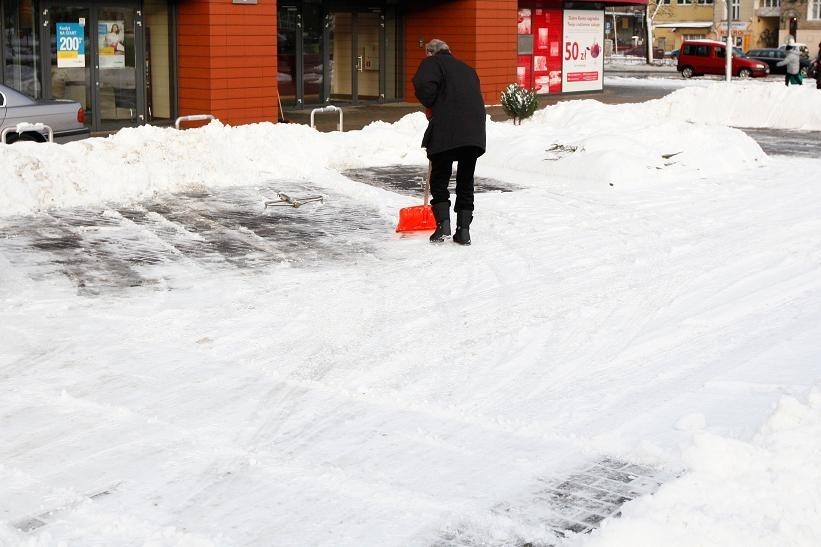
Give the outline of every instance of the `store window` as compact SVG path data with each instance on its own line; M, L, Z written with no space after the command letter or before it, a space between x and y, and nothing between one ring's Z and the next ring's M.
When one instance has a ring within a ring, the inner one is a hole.
M3 83L30 96L40 98L42 94L42 86L40 80L40 71L38 51L38 45L35 21L35 11L32 4L32 0L0 0L0 10L2 14L3 41L0 47L3 57L3 72L0 79Z

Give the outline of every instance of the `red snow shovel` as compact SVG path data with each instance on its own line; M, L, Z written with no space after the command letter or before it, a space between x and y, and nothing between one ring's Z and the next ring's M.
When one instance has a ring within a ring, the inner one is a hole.
M403 208L399 210L399 221L395 232L435 230L436 226L436 221L433 215L432 209L428 202L429 200L431 169L430 161L425 182L424 200L422 205Z

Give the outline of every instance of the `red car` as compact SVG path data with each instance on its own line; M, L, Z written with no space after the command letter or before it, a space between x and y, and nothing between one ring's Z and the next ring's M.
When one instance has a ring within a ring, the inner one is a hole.
M677 69L685 79L693 76L707 74L724 75L726 68L726 43L711 40L685 40L679 51ZM769 68L767 64L758 60L733 55L732 59L731 70L732 75L742 78L757 77L766 77L769 73Z

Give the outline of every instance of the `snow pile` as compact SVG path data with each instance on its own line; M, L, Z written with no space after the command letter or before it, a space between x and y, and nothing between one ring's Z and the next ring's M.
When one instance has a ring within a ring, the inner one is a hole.
M692 446L683 455L689 471L680 478L664 486L653 496L639 499L625 505L622 519L612 519L590 537L579 538L570 544L582 547L645 546L690 547L694 545L722 547L735 544L749 547L785 545L811 547L817 545L821 534L821 469L818 462L821 451L821 389L815 388L804 403L792 397L783 397L774 413L756 436L748 442L705 432L696 433Z
M419 144L427 121L420 112L393 124L375 123L358 132L322 134L302 125L260 123L233 127L214 122L202 128L183 131L149 126L125 129L107 138L94 138L61 146L24 143L4 148L0 161L0 216L49 208L136 200L161 192L201 186L252 185L266 179L320 180L326 171L367 165L408 164L425 165L425 155ZM703 172L733 173L765 158L759 147L740 132L722 125L754 127L764 125L794 129L821 128L821 102L810 86L787 88L774 82L740 82L682 89L663 99L639 104L605 105L595 101L570 101L546 108L518 128L509 123L488 123L488 153L479 164L479 170L503 169L538 175L521 180L543 185L545 178L585 181L598 187L654 184L661 181L700 176Z
M608 105L592 99L559 103L537 112L529 122L525 121L526 132L517 131L517 127L502 124L496 129L485 163L556 177L599 188L634 186L643 187L661 182L702 176L706 174L734 173L753 164L765 162L766 156L758 144L738 129L714 125L696 124L666 119L664 115L658 115L652 102L616 105ZM721 154L710 153L719 149L723 150Z
M427 162L419 143L426 121L421 114L347 133L318 133L304 126L257 124L233 128L218 123L188 131L144 127L61 147L17 143L0 154L0 205L4 213L122 200L194 186L211 195L164 196L143 207L66 209L19 218L0 215L0 486L0 545L220 545L423 546L452 544L454 529L477 545L549 544L555 540L549 519L556 506L545 486L605 457L687 472L650 499L636 501L595 536L572 539L616 547L640 545L746 544L799 545L818 537L820 414L819 375L821 308L821 219L818 214L818 158L764 157L757 145L735 128L668 118L671 105L662 101L617 107L572 100L544 110L522 125L489 124L489 153L479 161L480 172L527 187L515 191L477 193L472 247L428 244L425 234L402 237L393 233L397 207L415 200L341 176L340 169L400 163L423 167ZM300 179L334 194L325 204L271 213L255 209L263 188L238 187L269 178ZM687 116L708 121L724 92L715 84L715 99L693 103ZM763 103L770 95L765 84L745 82L744 100ZM19 529L36 517L47 522L29 533ZM673 94L686 104L696 88ZM244 262L262 255L271 262Z
M761 127L821 131L821 95L814 85L786 86L782 82L735 81L730 83L717 82L709 86L696 86L678 90L669 95L647 104L649 108L656 107L655 116L701 124L730 125L738 127L757 128Z

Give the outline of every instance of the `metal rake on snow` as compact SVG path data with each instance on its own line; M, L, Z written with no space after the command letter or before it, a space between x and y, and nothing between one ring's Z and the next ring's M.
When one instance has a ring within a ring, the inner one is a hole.
M266 209L270 207L290 207L297 208L307 203L317 202L324 203L324 196L320 195L312 195L296 198L297 197L292 197L284 193L277 193L278 200L265 201L264 205Z

